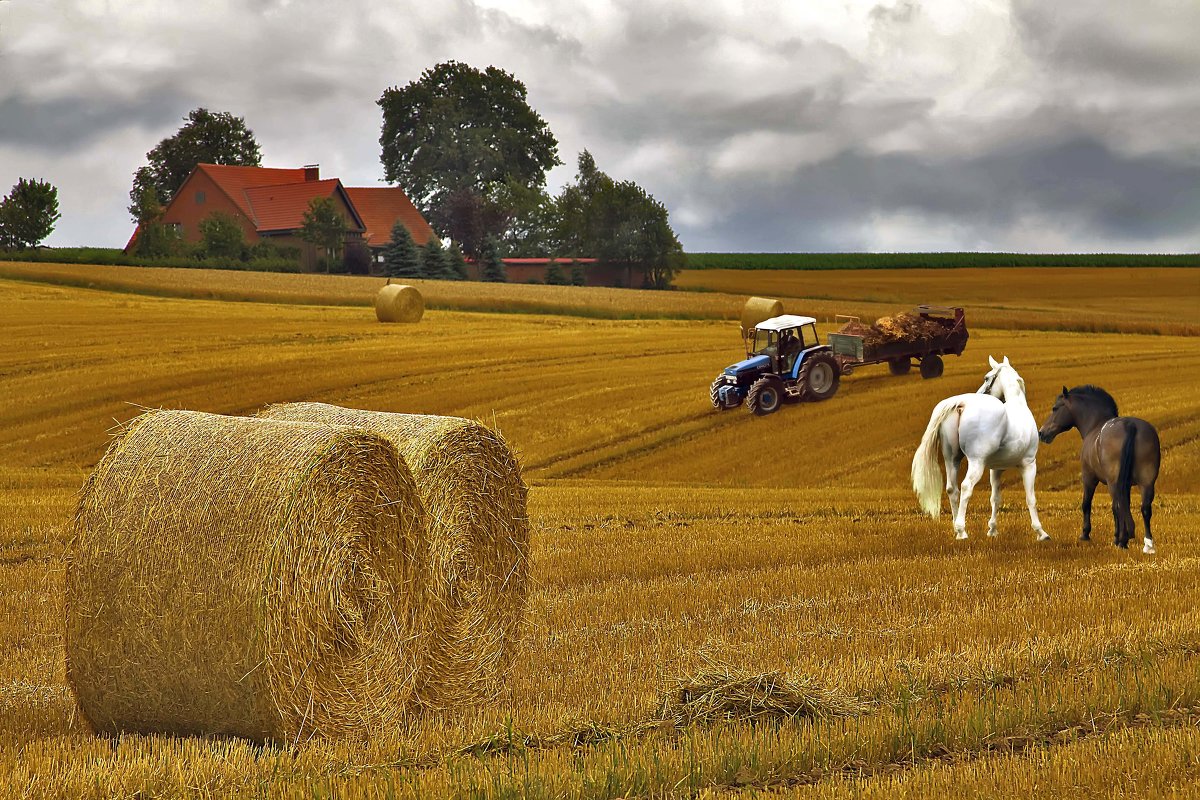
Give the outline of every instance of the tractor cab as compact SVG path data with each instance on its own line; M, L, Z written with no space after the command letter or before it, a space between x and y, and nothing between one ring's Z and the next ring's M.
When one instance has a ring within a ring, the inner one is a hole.
M751 335L747 337L747 359L760 354L771 358L772 371L776 373L790 373L799 354L804 351L820 345L815 318L795 315L782 315L764 321L755 326Z

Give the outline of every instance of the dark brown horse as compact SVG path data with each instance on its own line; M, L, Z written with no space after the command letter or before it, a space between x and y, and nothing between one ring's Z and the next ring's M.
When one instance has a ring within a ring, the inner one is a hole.
M1160 463L1160 446L1157 431L1150 423L1136 417L1120 417L1114 399L1103 389L1088 385L1068 390L1065 386L1061 395L1057 397L1049 416L1038 432L1040 440L1048 444L1059 434L1075 427L1082 436L1083 531L1080 539L1090 540L1092 500L1098 483L1107 484L1111 496L1115 525L1114 544L1125 549L1136 530L1131 510L1131 487L1135 483L1140 487L1142 499L1141 508L1145 528L1143 553L1155 553L1151 530L1152 506Z

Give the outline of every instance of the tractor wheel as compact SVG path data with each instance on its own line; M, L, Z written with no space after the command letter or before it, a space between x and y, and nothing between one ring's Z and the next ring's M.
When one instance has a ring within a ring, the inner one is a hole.
M723 407L719 393L720 386L724 385L723 375L719 375L713 382L710 387L710 400L713 407L717 409L722 409Z
M931 354L922 359L920 365L920 372L923 379L930 379L939 377L943 374L944 368L944 364L942 358L936 354Z
M768 376L757 379L751 386L746 397L747 408L756 416L763 416L775 412L781 405L784 392L780 381L773 377Z
M900 376L909 373L911 366L911 360L908 358L897 358L888 360L889 369L892 375Z
M818 401L830 398L837 392L840 380L840 372L837 362L831 354L822 352L813 355L807 358L801 367L797 377L804 399L810 401Z

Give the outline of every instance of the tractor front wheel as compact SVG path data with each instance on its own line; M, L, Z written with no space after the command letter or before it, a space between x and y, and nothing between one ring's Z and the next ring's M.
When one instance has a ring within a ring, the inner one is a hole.
M719 375L712 383L710 387L710 400L713 407L717 409L723 409L723 405L720 396L719 391L724 382L723 375Z
M920 373L923 379L930 379L939 377L943 374L944 368L944 364L942 358L936 354L931 354L922 359L920 365Z
M834 357L830 353L822 352L808 357L802 365L797 377L801 391L805 400L814 401L826 400L834 395L838 390L840 379L840 370Z
M780 406L782 402L783 391L781 383L778 379L771 377L762 377L753 383L748 391L746 398L747 407L755 416L763 416L775 412Z

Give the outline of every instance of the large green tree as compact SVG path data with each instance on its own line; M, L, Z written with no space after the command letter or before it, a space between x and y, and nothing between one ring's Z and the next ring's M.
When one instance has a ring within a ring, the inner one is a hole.
M487 236L503 236L511 221L544 189L547 171L558 164L557 142L544 119L528 105L526 86L511 74L494 66L481 71L460 62L448 61L425 71L419 79L404 86L386 89L378 102L384 114L380 141L386 180L400 184L434 227L462 245L464 252L477 257Z
M129 211L136 222L145 222L149 211L157 204L166 206L197 163L207 163L227 165L260 166L261 150L251 130L246 127L244 119L225 112L212 112L202 107L192 110L185 119L185 124L172 136L161 140L147 155L148 164L139 168L134 175Z
M56 223L61 217L58 208L57 188L48 182L34 179L20 178L7 196L0 200L0 249L23 249L35 247L52 233Z
M665 206L632 181L616 181L598 169L591 154L585 150L579 157L576 184L566 186L555 200L556 229L554 239L558 251L595 257L604 263L630 266L644 271L646 286L656 288L668 287L675 273L686 264L682 248L669 222L669 215Z
M339 256L344 243L346 231L346 220L338 211L336 202L330 197L313 197L302 218L302 226L298 234L301 239L323 250L325 269L330 270L332 266L339 263Z

